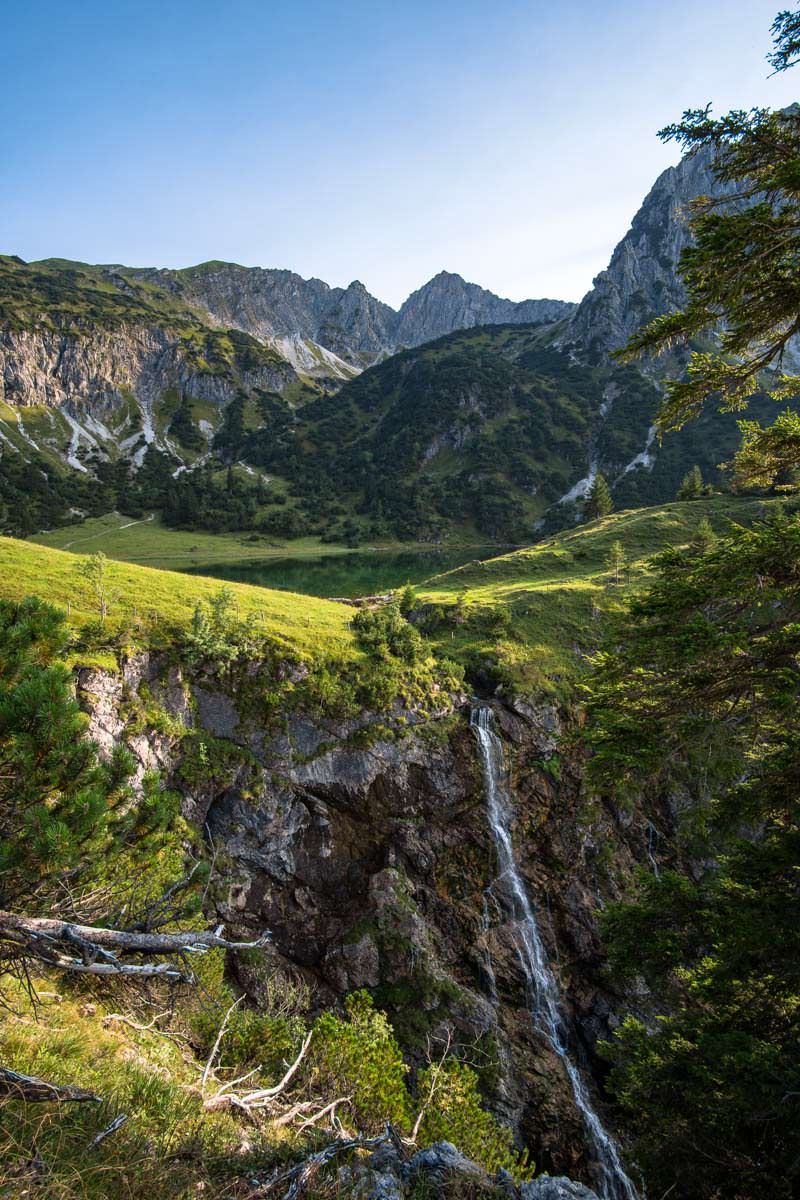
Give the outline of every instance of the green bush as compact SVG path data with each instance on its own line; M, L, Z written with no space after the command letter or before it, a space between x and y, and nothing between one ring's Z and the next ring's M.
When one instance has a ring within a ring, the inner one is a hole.
M241 621L235 614L235 598L232 589L224 585L208 602L198 604L195 608L187 638L188 657L193 661L203 661L223 665L228 664L243 654L248 647L251 633L250 626Z
M363 990L351 994L346 1001L346 1019L326 1011L315 1022L310 1061L320 1093L332 1098L349 1096L354 1123L360 1130L373 1133L381 1130L387 1120L403 1128L408 1128L411 1115L411 1100L406 1084L407 1067L385 1014L376 1010L369 994Z
M374 609L360 609L354 617L352 624L359 645L368 653L379 658L395 658L409 665L414 665L427 655L426 647L420 635L402 614L399 603L393 603Z
M418 1141L423 1146L442 1140L450 1141L468 1157L476 1161L492 1175L499 1167L507 1170L517 1179L532 1179L534 1166L528 1159L527 1151L520 1152L515 1148L511 1129L500 1124L494 1115L482 1107L478 1076L472 1068L452 1057L421 1072L418 1082L419 1096L432 1096L431 1102L425 1111L421 1122Z

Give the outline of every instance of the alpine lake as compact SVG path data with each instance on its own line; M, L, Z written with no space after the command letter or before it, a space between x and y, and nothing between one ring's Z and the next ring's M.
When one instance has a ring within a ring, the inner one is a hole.
M432 577L478 559L492 557L505 552L505 547L494 545L454 548L383 550L358 549L348 553L322 556L292 556L227 562L180 569L184 572L326 598L348 598L384 594L407 584L418 585Z

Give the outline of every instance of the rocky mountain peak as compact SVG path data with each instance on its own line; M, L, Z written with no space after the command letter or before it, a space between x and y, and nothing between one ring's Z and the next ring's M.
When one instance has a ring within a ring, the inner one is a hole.
M470 328L480 325L503 323L536 323L542 321L557 321L570 313L575 306L564 301L542 300L528 300L517 302L502 298L452 272L441 270L428 282L409 296L399 310L396 332L397 344L407 346L415 346L444 335L457 329Z
M290 270L249 267L217 260L181 270L115 270L149 279L205 311L217 323L242 330L264 340L292 338L312 341L358 367L405 346L414 346L452 332L482 324L504 322L525 323L560 319L575 307L564 302L531 300L516 303L502 298L444 269L409 297L398 312L369 293L362 281L355 279L346 288L332 287L317 278L306 279Z
M712 173L713 151L705 149L686 155L676 166L668 168L658 177L634 217L630 228L615 249L608 267L597 276L591 289L574 311L559 342L593 361L601 361L612 351L625 345L632 333L654 317L681 307L686 295L677 269L681 254L691 239L689 208L691 201L703 194L723 195L734 190L734 184L723 187Z

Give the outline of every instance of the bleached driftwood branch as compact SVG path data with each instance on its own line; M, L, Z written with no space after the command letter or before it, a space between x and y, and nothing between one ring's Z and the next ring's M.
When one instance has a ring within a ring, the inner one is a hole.
M0 944L61 970L99 975L159 976L192 982L193 974L172 962L122 962L121 954L186 956L195 953L204 953L213 947L231 950L258 948L266 944L270 938L266 932L253 941L233 941L222 936L223 925L212 931L191 930L166 933L151 933L84 926L56 919L21 916L0 910Z
M242 1082L247 1076L235 1081L222 1085L215 1094L204 1102L204 1107L208 1109L217 1109L228 1106L234 1107L250 1111L267 1108L286 1088L298 1070L308 1050L312 1037L311 1031L306 1037L295 1060L288 1068L279 1083L270 1088L258 1089L237 1093L229 1090L234 1084ZM224 1030L225 1021L218 1037L218 1043ZM208 1076L204 1075L204 1084Z
M226 1013L219 1030L210 1054L204 1068L201 1081L201 1089L204 1089L209 1075L216 1060L218 1052L226 1030L228 1021L233 1012L245 997L242 995L231 1004Z
M59 1085L0 1066L0 1097L35 1102L57 1101L66 1102L87 1102L102 1103L101 1097L87 1090L70 1085Z

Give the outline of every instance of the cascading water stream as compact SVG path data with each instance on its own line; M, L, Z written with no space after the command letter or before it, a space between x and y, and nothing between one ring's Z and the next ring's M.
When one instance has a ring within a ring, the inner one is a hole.
M471 724L476 734L483 770L487 810L498 857L498 877L506 881L513 903L513 919L518 951L528 985L531 1015L535 1029L543 1036L562 1062L570 1083L575 1103L583 1118L589 1148L596 1161L599 1171L598 1187L603 1200L638 1200L636 1188L623 1169L617 1145L594 1110L586 1084L568 1049L567 1031L561 1009L558 985L549 965L534 912L515 861L510 833L511 815L502 743L492 728L492 710L484 705L471 711Z

